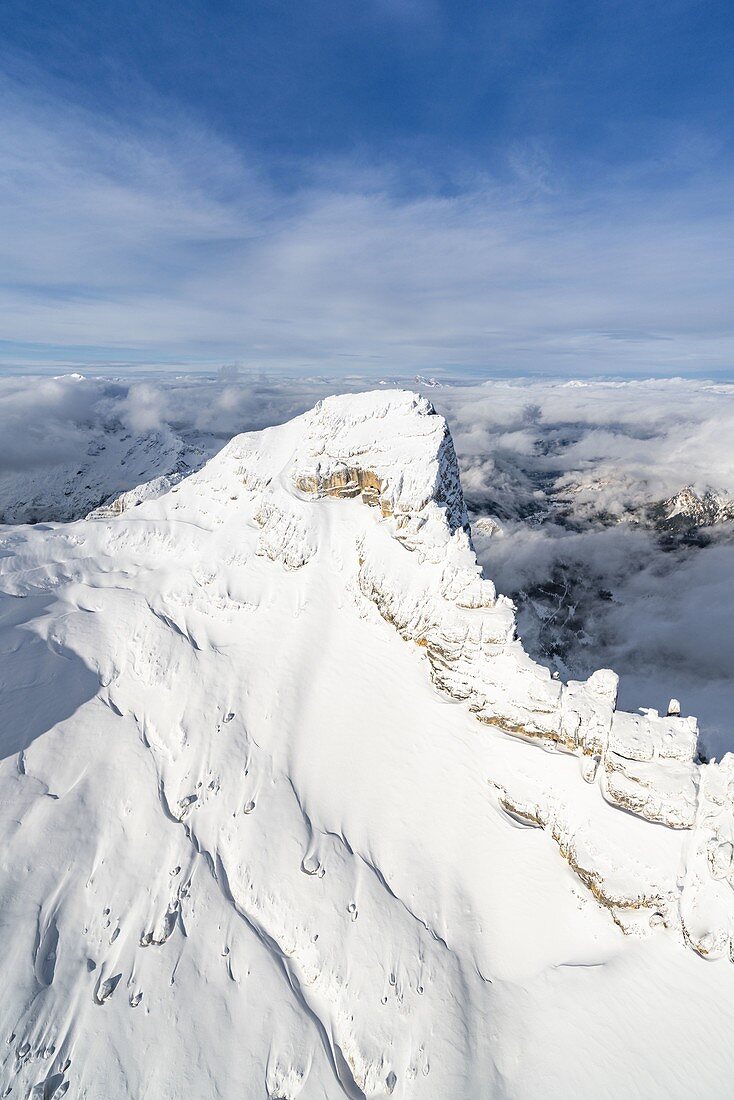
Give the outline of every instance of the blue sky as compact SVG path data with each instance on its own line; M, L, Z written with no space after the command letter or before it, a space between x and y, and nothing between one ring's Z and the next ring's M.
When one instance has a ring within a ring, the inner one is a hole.
M732 116L734 104L734 8L718 0L502 2L409 0L128 3L7 1L0 7L0 364L13 368L170 366L206 369L227 363L300 372L405 372L728 375L734 372L734 242Z

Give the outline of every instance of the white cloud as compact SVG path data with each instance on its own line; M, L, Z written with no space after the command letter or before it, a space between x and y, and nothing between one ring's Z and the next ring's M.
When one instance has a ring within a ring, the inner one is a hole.
M13 342L27 344L26 361L95 362L113 356L121 361L218 363L224 358L295 369L360 367L397 371L447 367L589 372L657 369L700 372L728 368L734 355L730 305L734 264L732 213L718 199L716 182L682 184L678 193L645 192L629 180L597 184L572 202L561 187L539 188L517 169L510 184L475 177L459 179L452 195L405 193L399 166L294 166L301 186L284 195L235 150L185 117L167 112L165 126L152 108L136 130L66 105L24 98L6 82L2 90L0 214L5 229L0 247L4 286L0 300L7 364L19 361Z

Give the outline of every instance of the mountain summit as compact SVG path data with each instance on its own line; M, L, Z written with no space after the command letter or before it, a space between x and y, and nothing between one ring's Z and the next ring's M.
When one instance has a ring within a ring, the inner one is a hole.
M617 678L607 670L565 685L528 657L516 636L514 609L477 567L451 436L429 402L409 392L384 391L328 399L290 423L234 438L213 460L175 485L163 481L79 522L7 529L0 562L0 814L3 842L0 900L5 984L0 1010L0 1084L10 1097L294 1099L390 1096L431 1100L531 1096L711 1096L734 1080L734 1058L726 1036L734 1020L734 756L706 765L697 759L695 718L616 710Z

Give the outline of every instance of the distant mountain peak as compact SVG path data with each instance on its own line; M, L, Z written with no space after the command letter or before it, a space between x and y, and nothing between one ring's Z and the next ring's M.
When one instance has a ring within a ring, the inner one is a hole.
M684 487L671 497L664 500L655 511L662 525L669 527L682 527L695 528L712 526L734 520L734 498L725 493L708 489L702 492L697 492L692 485Z

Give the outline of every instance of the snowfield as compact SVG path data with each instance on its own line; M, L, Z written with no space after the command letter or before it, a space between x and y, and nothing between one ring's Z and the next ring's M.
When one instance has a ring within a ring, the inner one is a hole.
M422 396L386 390L329 398L287 424L236 437L198 471L175 483L166 478L76 522L5 528L0 539L0 836L0 924L4 985L0 1006L0 1096L104 1100L396 1098L715 1097L734 1089L734 756L700 763L695 718L617 710L617 677L607 670L566 684L529 658L516 637L514 609L476 565L454 447L445 422Z

